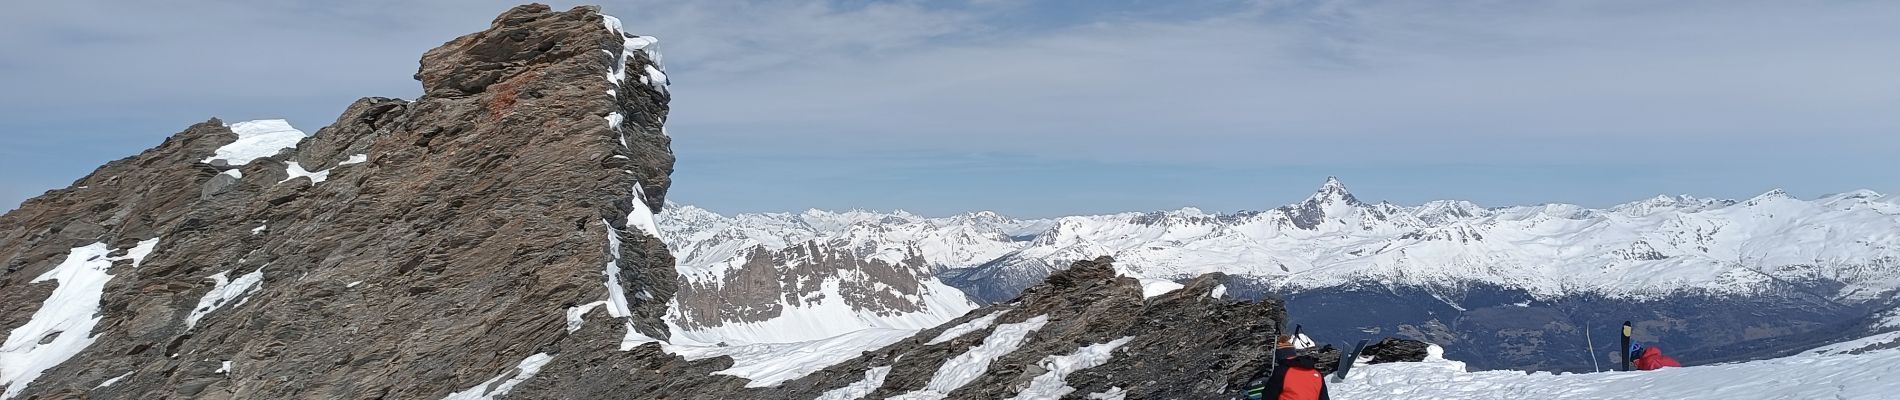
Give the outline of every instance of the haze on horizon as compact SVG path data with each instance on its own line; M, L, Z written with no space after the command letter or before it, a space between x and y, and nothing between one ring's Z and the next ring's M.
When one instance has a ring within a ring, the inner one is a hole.
M1856 189L1900 192L1900 78L1900 3L1727 1L1647 2L1154 1L1042 2L1018 0L793 2L716 0L691 2L605 1L603 11L622 18L630 31L659 37L675 95L669 127L679 159L671 200L724 213L816 209L903 209L931 216L987 209L1024 218L1197 207L1211 211L1270 208L1305 198L1328 176L1339 176L1363 200L1414 204L1436 199L1465 199L1492 206L1564 202L1600 207L1668 193L1740 199L1781 187L1803 198ZM429 0L407 2L276 0L237 4L196 0L160 4L82 0L13 5L0 19L0 81L15 94L0 100L0 210L71 182L101 164L136 153L197 121L284 118L312 134L359 96L416 97L420 87L410 78L420 54L449 37L481 29L512 2Z

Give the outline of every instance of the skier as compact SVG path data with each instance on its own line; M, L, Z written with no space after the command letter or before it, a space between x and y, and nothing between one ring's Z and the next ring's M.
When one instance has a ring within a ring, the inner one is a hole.
M1672 358L1662 354L1659 348L1655 347L1647 347L1639 342L1632 342L1627 356L1633 358L1636 369L1645 371L1659 369L1665 367L1681 367L1681 364Z
M1309 400L1330 400L1322 374L1315 367L1316 361L1313 356L1300 354L1299 349L1313 346L1314 342L1303 335L1293 336L1278 336L1274 357L1277 363L1261 393L1248 393L1247 399Z

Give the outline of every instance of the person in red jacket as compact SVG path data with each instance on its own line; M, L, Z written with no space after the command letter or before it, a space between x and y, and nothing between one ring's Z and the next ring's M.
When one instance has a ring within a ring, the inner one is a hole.
M1646 347L1639 342L1633 342L1628 355L1634 359L1633 365L1639 370L1646 371L1659 369L1665 367L1681 367L1682 365L1674 359L1662 354L1659 348L1655 347Z
M1312 340L1301 335L1297 337L1279 336L1274 356L1278 361L1266 385L1266 392L1255 398L1284 400L1330 400L1323 375L1316 368L1316 361L1313 356L1299 354L1298 347L1309 347L1313 345Z

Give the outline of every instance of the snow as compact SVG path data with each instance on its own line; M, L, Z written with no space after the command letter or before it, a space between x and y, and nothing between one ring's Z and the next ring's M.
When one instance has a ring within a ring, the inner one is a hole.
M206 278L214 281L214 287L204 294L186 319L187 330L191 330L204 317L212 312L231 304L231 300L239 300L238 305L249 299L245 296L262 281L262 267L257 270L241 276L234 280L228 278L229 270L220 272Z
M244 165L256 159L273 156L283 149L294 148L305 137L305 133L291 126L287 121L280 119L269 119L240 122L225 125L240 137L237 140L215 150L213 155L201 161L205 163L212 163L217 160L223 160L230 165Z
M1020 400L1049 399L1060 398L1077 390L1067 385L1065 381L1066 376L1073 372L1102 365L1108 362L1112 355L1113 350L1131 341L1134 337L1128 336L1106 343L1096 344L1080 348L1071 354L1062 356L1048 356L1038 364L1049 371L1032 379L1029 386L1013 398Z
M347 284L346 283L346 288L352 288L359 285L363 283L363 281L354 281Z
M1124 400L1126 393L1121 387L1111 387L1110 390L1098 393L1093 393L1087 396L1088 399L1097 400Z
M230 169L232 170L227 170L220 173L222 175L230 176L234 179L242 179L243 175L241 171L237 169Z
M263 233L268 230L268 225L264 224L252 229L250 232L253 235L258 235Z
M599 306L608 305L608 301L603 300L568 308L566 312L567 319L566 330L570 333L578 331L584 325L584 315Z
M632 314L624 288L620 283L619 275L621 270L619 264L622 259L621 244L619 237L619 231L608 222L603 220L606 225L610 258L606 263L603 272L605 276L604 283L608 292L608 297L605 304L611 318L630 318ZM648 343L655 340L636 331L629 319L624 323L627 333L621 344L621 350L629 350L641 344ZM569 326L573 329L578 329L580 325L578 321L581 314L570 314Z
M221 367L217 370L213 373L226 374L230 374L232 366L232 361L225 360L221 362Z
M857 400L872 393L878 388L882 386L892 367L888 366L883 366L866 370L864 379L853 383L844 387L825 392L813 400Z
M603 24L605 28L622 38L622 45L618 52L610 50L603 50L611 59L607 80L617 89L608 89L607 94L611 97L618 97L617 87L627 78L626 63L633 60L636 52L644 53L651 62L642 69L645 75L641 77L640 82L646 84L663 93L667 93L669 82L660 65L662 58L656 47L659 39L649 36L639 36L626 33L620 20L616 17L603 15ZM610 127L618 132L619 123L618 113L613 113L609 119ZM623 136L621 143L626 144Z
M1217 286L1209 292L1209 297L1218 299L1224 297L1227 291L1227 286L1223 284Z
M313 184L321 183L327 180L331 170L325 170L313 172L307 170L300 165L300 163L292 161L287 163L286 172L288 177L278 183L288 182L298 178L309 178Z
M660 238L660 234L656 224L654 214L647 204L643 189L639 182L634 182L632 189L632 210L626 218L626 226L638 227L641 231L654 238Z
M754 388L774 386L784 382L800 378L833 365L856 358L863 352L879 349L910 337L918 331L899 329L868 329L831 338L806 342L716 346L666 346L666 351L692 361L721 356L730 356L734 359L733 367L714 373L750 379L746 386Z
M511 391L513 387L534 377L554 356L547 353L538 353L524 359L518 364L510 377L507 371L481 384L463 391L452 393L442 400L489 400L505 395ZM504 376L508 378L503 382Z
M92 331L102 318L98 315L105 285L114 276L107 273L115 261L130 260L135 270L152 252L160 240L155 238L143 241L127 251L125 256L111 258L109 246L104 242L73 248L62 263L33 279L33 283L56 281L58 285L26 323L11 331L0 349L0 381L5 387L0 399L9 399L20 393L43 372L61 364L81 352L95 340Z
M950 328L944 331L939 335L925 344L928 345L934 345L947 342L968 333L986 329L992 326L997 318L1006 313L1006 310L996 310L987 315L971 320Z
M128 372L118 376L108 379L95 386L93 389L95 390L107 387L116 383L128 377L134 373L132 372Z
M661 70L652 65L645 66L645 71L650 79L649 84L658 84L662 91L670 82L665 73Z
M1182 289L1184 285L1167 279L1147 278L1140 278L1144 298L1151 298L1177 290Z
M299 163L294 161L287 163L286 171L287 177L278 183L287 182L302 177L311 179L313 185L321 183L327 180L332 171L337 167L359 164L367 162L369 157L365 154L357 154L351 156L344 161L340 162L333 168L313 172L306 169Z
M1304 349L1313 348L1317 346L1316 342L1308 336L1302 333L1296 335L1290 340L1290 344L1296 349ZM1431 350L1428 347L1428 352ZM1442 349L1440 349L1441 354L1442 354ZM1431 345L1435 347L1437 345Z
M1048 322L1048 315L1041 315L1019 323L998 325L980 345L973 347L966 352L946 361L923 389L891 397L890 400L900 400L945 399L953 391L976 380L986 372L991 362L1000 357L1013 352L1025 342L1029 334L1040 328Z
M1334 398L1371 399L1457 398L1462 399L1595 399L1636 397L1668 399L1887 399L1900 392L1900 360L1900 351L1883 350L1857 354L1805 354L1769 360L1644 371L1571 374L1529 373L1514 371L1466 371L1462 363L1437 358L1419 363L1392 363L1356 366L1351 377L1332 385L1331 393Z

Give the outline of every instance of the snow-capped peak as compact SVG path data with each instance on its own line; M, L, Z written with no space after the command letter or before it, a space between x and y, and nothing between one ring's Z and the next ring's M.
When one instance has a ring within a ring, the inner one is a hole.
M1351 194L1343 183L1338 178L1329 176L1319 190L1318 190L1303 203L1331 204L1342 204L1358 206L1365 205Z
M1796 199L1792 195L1780 188L1776 188L1754 197L1743 203L1750 206L1758 205L1781 200L1792 200Z

